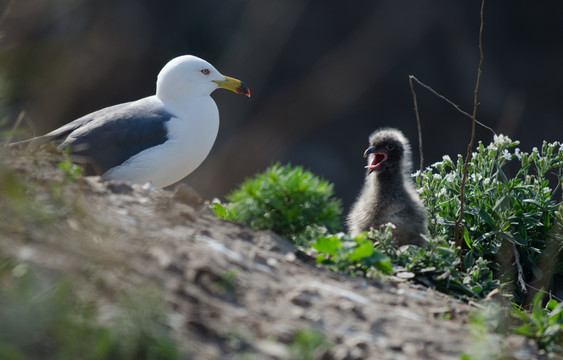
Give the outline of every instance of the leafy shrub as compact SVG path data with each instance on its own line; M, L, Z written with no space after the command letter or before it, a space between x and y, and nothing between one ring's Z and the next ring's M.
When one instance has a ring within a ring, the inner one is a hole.
M516 147L519 143L501 135L494 137L494 141L486 147L480 142L468 166L469 173L465 188L465 208L463 220L464 232L463 265L465 269L470 269L480 262L488 262L490 268L498 273L507 282L523 291L523 281L528 282L543 275L538 263L540 255L547 245L547 236L555 220L555 210L562 204L554 199L555 190L550 187L550 180L556 184L555 191L559 188L563 179L563 144L556 142L549 144L545 141L540 152L536 147L530 153L522 152ZM432 237L443 236L448 239L453 239L455 219L459 216L460 202L460 191L463 162L461 155L455 164L448 156L444 156L442 161L434 164L424 171L415 173L420 194L429 212L430 218L429 229ZM518 269L518 273L501 271L516 261L522 270ZM513 178L506 174L507 164L517 167ZM516 292L518 301L522 301L521 293ZM518 284L516 280L518 276L522 277Z
M424 171L415 173L419 193L429 213L429 226L430 236L427 247L406 246L394 248L389 225L371 231L355 239L336 236L323 236L312 246L323 254L317 258L332 269L367 276L374 267L367 254L371 252L388 256L397 275L410 278L450 294L466 298L483 298L502 283L505 296L513 294L513 314L522 321L515 331L535 339L541 348L554 352L561 352L563 313L562 305L552 299L542 308L542 291L534 298L531 313L520 307L530 282L548 283L553 274L563 274L563 202L559 199L563 177L563 144L543 142L541 150L534 148L531 153L522 152L517 148L518 142L501 135L486 147L480 142L468 165L469 174L465 187L465 207L463 221L463 249L454 243L454 225L460 210L460 192L463 164L461 155L455 164L448 155ZM508 328L499 329L502 319L509 320L501 309L496 309L496 316L479 319L479 329L507 335ZM362 243L363 239L374 240L374 248L367 251L365 257L355 255L369 248ZM482 358L484 356L464 354L465 358ZM480 349L486 352L489 347L485 346Z
M397 249L394 245L391 237L382 237L377 233L386 232L392 233L390 224L381 227L380 231L372 229L368 234L369 238L376 239L375 248L390 258L395 267L394 271L407 278L414 278L418 281L430 287L435 287L441 291L465 298L472 297L483 297L499 285L499 281L494 279L492 271L488 268L489 262L481 259L470 268L465 271L459 269L460 261L455 247L452 242L446 241L444 237L428 238L428 245L424 248L407 245Z
M225 206L218 203L214 203L214 209L217 215L224 218L245 223L256 229L269 229L298 243L303 244L327 231L335 232L340 228L341 201L333 197L333 185L299 166L283 165L276 163L264 172L256 175L254 178L245 180L238 188L225 197L230 202Z

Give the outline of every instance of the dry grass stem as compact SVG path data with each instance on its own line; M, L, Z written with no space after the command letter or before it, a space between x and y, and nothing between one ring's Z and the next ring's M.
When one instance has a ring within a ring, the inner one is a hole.
M10 144L13 137L13 136L21 124L25 117L25 111L21 111L18 116L5 142L2 147L6 147Z

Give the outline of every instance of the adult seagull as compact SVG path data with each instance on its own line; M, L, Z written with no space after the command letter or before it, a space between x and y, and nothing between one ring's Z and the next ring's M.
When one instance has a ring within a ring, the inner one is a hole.
M75 120L45 135L12 144L17 145L25 144L36 146L52 141L59 141L61 149L70 149L72 161L84 165L85 175L100 175L107 180L123 180L143 184L149 182L154 186L160 188L170 185L187 176L201 164L209 153L217 136L219 125L219 114L216 104L210 95L216 88L223 88L250 97L250 90L242 81L230 77L224 76L205 60L191 55L186 55L175 58L166 64L157 76L156 94L139 100L116 105L99 110Z

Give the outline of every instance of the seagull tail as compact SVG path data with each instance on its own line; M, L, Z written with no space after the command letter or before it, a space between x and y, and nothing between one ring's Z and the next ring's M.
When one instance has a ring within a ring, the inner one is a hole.
M44 144L52 140L54 138L51 136L42 135L44 136L40 136L25 140L10 143L5 146L10 149L11 149L34 148Z

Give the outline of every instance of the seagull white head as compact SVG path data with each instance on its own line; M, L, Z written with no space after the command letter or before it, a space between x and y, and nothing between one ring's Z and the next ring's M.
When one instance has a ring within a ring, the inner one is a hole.
M229 77L223 75L218 71L208 62L195 56L189 55L184 55L173 59L167 63L158 75L156 95L160 100L165 102L169 100L181 98L187 96L209 96L216 88L224 88L243 95L250 97L250 90L242 81Z

